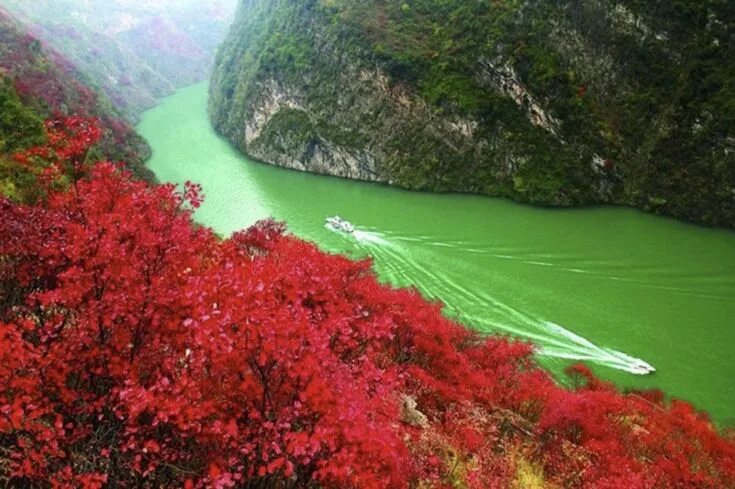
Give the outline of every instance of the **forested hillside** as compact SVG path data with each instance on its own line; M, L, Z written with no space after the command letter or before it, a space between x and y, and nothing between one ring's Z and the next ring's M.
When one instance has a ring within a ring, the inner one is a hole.
M277 165L352 178L381 181L413 189L469 192L508 197L533 204L564 206L597 203L628 204L653 212L711 225L735 226L735 3L724 0L639 1L627 0L498 1L408 0L404 2L312 0L287 1L243 0L230 35L219 53L211 94L211 115L217 128L249 155Z
M29 206L0 197L0 483L4 487L104 488L109 487L395 489L506 489L511 488L586 489L728 488L735 486L735 443L730 432L719 432L704 413L655 391L622 393L581 366L569 368L575 389L565 390L534 362L532 345L476 334L444 317L440 304L426 302L415 289L395 289L380 283L368 263L322 252L312 244L285 234L283 225L266 220L223 241L210 229L192 223L192 211L202 203L201 188L188 182L179 192L172 185L151 186L106 163L85 165L100 134L92 121L69 117L47 125L47 143L17 156L18 165L30 160L47 169L33 182L44 198Z
M0 488L359 489L718 489L735 487L735 432L718 427L705 412L656 390L622 390L596 377L585 365L570 365L566 388L536 362L537 346L508 337L477 333L452 320L439 302L426 300L416 288L396 288L378 279L370 262L323 251L288 232L285 225L268 219L224 238L192 218L205 199L197 183L156 185L142 178L146 146L89 76L0 8ZM532 23L538 4L432 2L407 2L397 7L380 2L247 0L239 12L245 23L237 26L222 53L211 107L221 129L237 140L235 130L245 131L245 149L272 156L278 164L423 188L485 192L562 205L603 200L601 194L629 196L628 163L609 158L616 144L605 139L591 150L592 131L573 132L553 98L513 99L521 79L549 83L548 96L566 79L548 78L516 58L499 68L494 58L481 65L511 76L481 90L482 77L462 70L471 52L482 53L488 46L456 47L464 32L440 34L453 14L469 28L499 16L496 36L510 36L506 22ZM707 114L693 130L729 158L730 131L714 108L727 109L729 80L704 93L699 83L689 102ZM178 23L156 18L128 41L143 54L150 45L189 57L196 49L171 29ZM731 187L726 163L720 173L706 174L707 199L728 203L719 191ZM725 204L711 214L680 215L711 223L729 223ZM689 181L695 187L697 170L722 161L714 151L693 163ZM595 91L591 83L574 94L582 111ZM702 71L718 79L729 63L719 59ZM534 54L538 68L547 54L530 43L516 48ZM676 134L671 113L656 145ZM675 201L694 213L695 190ZM419 30L434 18L433 31L412 31L398 22L405 17ZM91 38L79 38L80 52L91 48ZM610 130L619 138L632 137L618 126ZM658 209L676 214L662 196ZM506 281L487 281L488 294ZM471 177L461 185L459 163ZM707 302L723 298L694 291ZM508 175L498 174L496 164L506 164ZM585 177L602 186L589 190Z
M167 0L138 2L99 0L80 2L69 0L5 0L3 5L26 23L37 37L48 45L58 50L80 71L88 75L90 84L104 93L129 120L135 120L142 110L152 107L158 99L171 93L176 89L206 79L209 75L215 50L230 23L236 0L182 1Z
M45 46L5 11L0 8L0 109L0 188L5 194L20 198L27 189L25 180L28 176L10 160L13 153L43 143L45 139L44 120L71 116L92 117L98 119L102 131L100 144L94 148L92 157L125 162L139 177L150 178L152 174L142 165L149 153L148 145L133 129L105 96L89 88L85 83L87 79L59 53Z

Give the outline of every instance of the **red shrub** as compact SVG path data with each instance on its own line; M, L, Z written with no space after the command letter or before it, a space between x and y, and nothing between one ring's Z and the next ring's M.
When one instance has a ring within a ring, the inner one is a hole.
M221 241L209 230L191 224L191 209L200 203L200 188L188 184L182 193L171 186L147 186L108 164L99 164L70 191L51 190L42 207L0 203L0 483L65 487L172 487L417 487L508 487L524 465L538 468L548 482L563 487L723 487L735 485L734 446L685 403L662 404L660 396L624 395L580 369L583 386L572 392L561 389L531 360L532 347L500 338L482 338L443 317L440 305L427 303L415 290L397 290L379 284L367 263L323 253L313 245L283 234L283 226L269 221ZM79 124L70 120L70 128L53 124L48 153L34 149L36 157L60 158L68 169L86 150Z

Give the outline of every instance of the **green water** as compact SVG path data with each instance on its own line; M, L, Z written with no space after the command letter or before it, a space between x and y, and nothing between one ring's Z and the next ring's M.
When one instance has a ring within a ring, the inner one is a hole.
M597 373L626 387L657 387L710 411L717 420L727 422L735 418L735 320L735 233L698 227L621 208L558 210L533 208L501 200L469 196L414 193L381 186L295 172L248 161L213 132L206 117L206 83L182 90L145 114L138 130L151 144L155 153L149 165L162 181L179 182L190 180L202 183L207 199L196 218L225 235L269 216L287 222L291 231L329 250L356 256L372 256L381 279L400 285L415 285L427 296L442 299L466 325L484 331L501 332L534 340L540 347L539 360L556 372L573 360L587 360ZM358 231L350 237L325 229L324 218L338 214L354 223ZM656 367L654 375L641 376L628 373L637 358Z

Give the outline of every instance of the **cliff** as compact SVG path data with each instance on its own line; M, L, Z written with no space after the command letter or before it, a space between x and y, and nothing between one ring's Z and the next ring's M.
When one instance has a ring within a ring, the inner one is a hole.
M249 156L280 166L431 191L458 191L500 196L539 205L567 206L602 203L623 204L704 224L735 226L735 4L715 0L667 2L591 0L481 2L420 0L402 2L309 0L291 1L242 0L229 36L219 51L211 90L210 113L216 128Z

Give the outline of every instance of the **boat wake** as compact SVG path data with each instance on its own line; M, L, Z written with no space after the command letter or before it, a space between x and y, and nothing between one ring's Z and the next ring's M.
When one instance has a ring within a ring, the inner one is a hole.
M553 358L570 361L588 362L637 375L647 375L655 372L655 368L645 361L616 350L597 345L588 339L554 322L533 317L501 301L482 291L483 285L478 283L473 287L465 287L447 275L437 275L435 264L439 258L430 253L413 253L420 261L416 260L399 245L386 239L385 235L375 232L356 230L352 234L363 251L372 256L379 271L396 285L405 286L416 285L428 298L441 300L446 305L448 312L462 322L484 332L505 334L523 340L528 340L537 346L536 354L541 357Z
M600 347L587 339L570 331L555 323L546 321L542 324L550 333L560 338L565 338L569 341L565 349L557 346L542 346L538 353L544 356L580 361L589 361L638 375L647 375L655 372L655 368L643 360L612 349Z
M368 231L354 230L353 235L357 241L361 243L381 245L384 246L391 244L380 234L375 232Z

